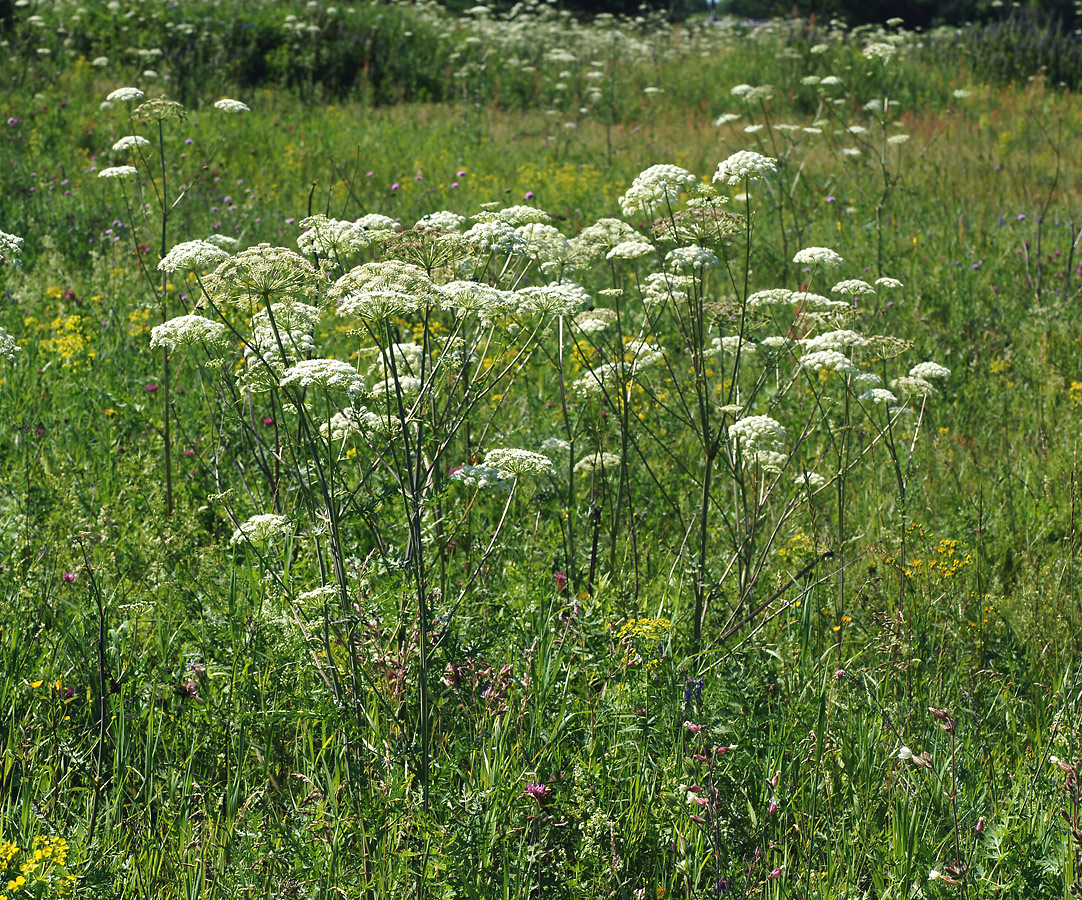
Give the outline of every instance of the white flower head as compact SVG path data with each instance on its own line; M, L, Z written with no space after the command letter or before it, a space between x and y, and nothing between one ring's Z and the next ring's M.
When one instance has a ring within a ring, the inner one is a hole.
M781 445L786 439L786 430L777 420L765 415L743 417L728 427L728 433L731 440L742 445L746 452L762 449L773 449Z
M224 324L196 315L186 315L171 319L151 330L150 348L164 347L173 350L180 346L188 346L198 344L210 347L218 347L224 344L227 328Z
M554 467L552 461L543 454L516 448L498 448L487 452L482 464L487 467L509 475L518 476L539 476L550 475L554 473Z
M284 387L294 384L304 387L317 387L326 390L341 389L351 396L359 396L363 391L363 384L359 375L353 366L343 361L334 359L311 359L300 361L284 372L280 383Z
M926 380L947 378L951 374L951 370L935 362L927 361L915 365L909 372L910 377L922 379Z
M240 525L235 531L230 542L233 546L239 543L261 543L287 536L292 533L292 524L286 516L271 514L259 514L252 517Z
M214 103L214 108L230 113L238 113L251 112L250 107L243 102L228 98L222 98Z
M121 152L150 145L150 141L143 137L138 135L129 135L121 138L113 144L112 149L115 152Z
M121 165L123 166L109 167L101 170L98 174L98 178L115 179L124 179L137 175L137 169L129 165Z
M796 298L793 291L786 289L765 289L754 293L748 297L748 306L753 307L760 307L780 305L787 305L793 303Z
M681 194L693 188L697 182L696 176L685 169L671 164L657 164L646 169L637 176L628 190L619 200L622 210L626 216L644 214L651 216L668 208L675 207Z
M665 261L671 269L676 270L684 269L699 270L718 267L720 262L715 254L709 249L695 245L675 248L666 255Z
M846 375L855 375L859 371L849 358L839 351L827 349L807 353L800 358L799 364L801 368L816 372L825 371L831 371Z
M735 153L719 164L713 178L714 182L723 182L730 185L738 185L746 181L756 181L762 178L772 176L777 173L777 163L776 159L762 155L754 151L744 151Z
M860 395L857 399L863 403L884 404L893 405L898 403L898 399L891 391L881 388L872 388Z
M874 284L878 287L893 289L903 288L903 283L896 279L889 277L880 277L875 280Z
M797 264L835 268L840 268L844 261L842 257L832 249L821 247L811 247L798 250L792 261Z
M852 296L872 294L876 293L874 288L869 284L859 279L849 279L838 282L831 288L832 292L847 294Z
M621 243L609 250L606 256L606 260L634 260L654 253L654 247L650 244L641 240L629 240Z
M192 240L175 245L158 264L157 268L162 271L169 272L214 268L222 262L229 258L230 254L214 244L201 240Z
M11 262L18 265L20 261L24 239L16 235L0 231L0 257L3 257L4 261Z
M110 102L137 102L143 99L145 95L143 91L134 87L121 87L108 94L106 99Z
M13 336L7 332L4 328L0 327L0 358L13 362L17 354L21 352L21 348L16 344Z

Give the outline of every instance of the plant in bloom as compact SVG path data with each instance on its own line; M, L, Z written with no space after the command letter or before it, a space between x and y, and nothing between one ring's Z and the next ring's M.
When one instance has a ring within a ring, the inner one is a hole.
M123 165L114 167L108 167L99 171L98 178L115 179L126 179L137 175L138 173L135 167L128 165Z
M162 271L171 272L212 268L229 258L230 254L214 244L204 240L194 240L178 244L171 248L158 264L157 268Z
M777 173L777 160L752 151L738 151L719 164L712 181L721 182L732 186L741 184L747 181L756 181L762 178L772 176Z
M240 543L263 543L290 535L292 531L292 524L286 516L274 514L257 514L239 525L236 529L230 541L232 545Z
M222 98L213 104L216 109L231 113L242 113L251 111L247 105L240 101L228 98Z
M844 262L843 258L834 250L822 247L809 247L796 252L792 262L803 265L822 266L832 268L839 268Z
M107 101L111 103L118 102L136 102L142 100L145 95L143 91L134 87L121 87L113 91L107 95Z

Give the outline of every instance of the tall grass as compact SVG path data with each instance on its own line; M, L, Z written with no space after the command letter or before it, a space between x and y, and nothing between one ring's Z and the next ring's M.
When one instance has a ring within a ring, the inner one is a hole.
M0 560L1 860L8 896L303 897L1066 897L1080 878L1077 409L1082 401L1082 359L1072 313L1080 285L1076 108L1040 79L1007 88L982 83L930 36L775 24L763 29L639 30L630 22L582 26L550 13L452 19L426 8L208 7L142 13L23 9L9 39L1 228L26 240L4 250L0 346L21 348L0 360ZM127 82L184 100L187 119L148 126L105 95ZM239 82L229 66L265 39L263 88ZM176 243L213 237L224 259L165 263ZM702 192L721 161L753 149L775 163L724 177ZM333 60L353 61L366 22L372 68L346 85ZM231 117L210 104L221 92L242 98L253 111ZM109 149L127 133L151 139L146 157ZM807 247L834 248L845 260L835 275L821 254L793 260ZM928 359L951 375L899 381ZM137 174L116 182L97 173L129 162Z

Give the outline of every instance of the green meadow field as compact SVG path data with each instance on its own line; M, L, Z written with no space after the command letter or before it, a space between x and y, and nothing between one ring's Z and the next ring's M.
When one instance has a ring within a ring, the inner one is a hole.
M576 18L545 3L453 13L426 3L14 2L0 15L0 898L378 900L1059 898L1082 894L1082 470L1082 203L1078 35L1040 30L1009 5L995 23L913 32L901 21L850 28L839 22Z

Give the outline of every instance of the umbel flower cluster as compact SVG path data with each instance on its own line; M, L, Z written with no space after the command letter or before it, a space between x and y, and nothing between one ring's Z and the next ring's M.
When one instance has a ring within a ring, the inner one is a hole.
M900 280L843 278L846 261L835 249L810 245L793 254L791 285L764 285L733 299L735 246L752 244L753 221L726 208L728 190L747 192L779 172L778 160L745 150L719 163L711 184L675 165L655 165L641 172L618 202L626 219L604 218L574 234L564 234L544 211L530 206L485 207L470 216L436 209L409 228L380 213L350 221L317 214L301 220L295 248L260 244L240 249L221 236L178 243L157 264L164 273L183 273L197 284L196 309L152 329L152 347L196 353L217 361L240 422L259 422L251 404L263 404L277 442L295 442L293 449L275 449L276 491L289 479L297 491L322 491L324 510L309 525L317 535L327 529L341 496L357 496L389 471L414 511L444 483L474 493L541 489L573 492L573 479L621 486L634 459L571 425L602 409L614 411L623 435L642 425L641 443L659 439L671 415L700 442L707 469L722 468L745 489L757 484L756 516L778 495L780 520L846 471L829 453L833 420L841 412L866 419L871 442L897 450L903 429L909 436L950 371L931 360L893 369L908 344L861 328L863 310L879 293L904 290ZM482 425L486 445L457 450L466 422L480 410L497 411L527 366L558 365L562 419L506 447L507 434ZM306 527L256 504L253 517L238 516L233 542L257 545ZM429 539L419 520L407 544ZM778 533L746 524L748 533ZM735 232L746 230L748 241L732 241Z

